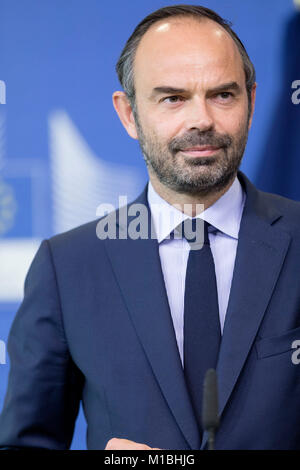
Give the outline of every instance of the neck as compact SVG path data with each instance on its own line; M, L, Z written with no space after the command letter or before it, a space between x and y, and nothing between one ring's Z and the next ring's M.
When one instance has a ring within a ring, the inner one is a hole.
M214 204L217 200L223 196L231 186L234 181L236 174L225 187L218 191L213 192L209 193L199 193L195 194L185 193L179 193L162 184L154 175L149 175L151 183L154 189L159 195L159 196L182 212L193 218Z

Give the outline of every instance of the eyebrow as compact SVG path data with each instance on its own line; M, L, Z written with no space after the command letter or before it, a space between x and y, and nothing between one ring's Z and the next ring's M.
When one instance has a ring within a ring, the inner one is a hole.
M211 91L216 92L226 90L234 90L238 92L242 91L241 90L241 87L239 86L237 82L233 81L234 82L229 82L221 85L212 89Z
M188 90L186 90L182 88L176 88L168 86L158 86L160 87L156 87L152 90L151 97L152 98L160 94L177 94L184 93ZM237 82L234 81L232 82L225 83L211 89L210 92L217 92L232 89L230 90L235 90L240 93L241 89Z
M156 87L152 90L151 97L153 97L159 94L175 94L182 93L186 92L186 90L181 88L176 88L168 86L158 86L160 87Z

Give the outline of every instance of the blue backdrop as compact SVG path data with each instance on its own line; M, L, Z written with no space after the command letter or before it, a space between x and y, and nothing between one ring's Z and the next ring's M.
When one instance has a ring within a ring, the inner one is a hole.
M9 358L6 353L6 341L11 323L22 298L24 277L31 261L42 239L95 218L97 205L103 202L117 203L118 194L126 194L130 199L137 195L146 181L147 175L137 142L128 138L113 110L111 96L114 90L120 89L114 69L119 54L125 42L138 22L150 12L173 2L154 0L138 0L106 2L99 0L0 0L0 410L3 404L9 367ZM300 166L300 88L300 16L291 0L202 0L201 4L215 10L233 23L233 27L242 39L256 67L258 84L256 110L242 169L260 188L300 200L300 186L298 181ZM72 445L74 449L85 449L85 425L83 415L80 411Z

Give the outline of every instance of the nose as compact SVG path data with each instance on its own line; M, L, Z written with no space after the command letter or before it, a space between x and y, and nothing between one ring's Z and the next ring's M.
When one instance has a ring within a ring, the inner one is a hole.
M212 130L214 126L214 122L211 109L205 99L199 98L200 99L195 99L190 102L190 106L186 109L187 113L186 124L186 130L192 130L197 129L202 132Z

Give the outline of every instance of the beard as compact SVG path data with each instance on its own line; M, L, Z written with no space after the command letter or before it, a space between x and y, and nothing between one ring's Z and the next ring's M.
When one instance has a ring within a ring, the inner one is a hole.
M174 138L164 144L153 132L146 135L141 125L137 112L134 114L139 143L145 161L149 171L154 173L162 184L178 193L206 195L220 191L225 188L234 179L240 166L248 138L248 128L249 118L241 127L237 135L219 134L212 130L204 131L195 128L182 136ZM202 145L218 147L217 154L206 157L188 157L181 153L185 149Z

